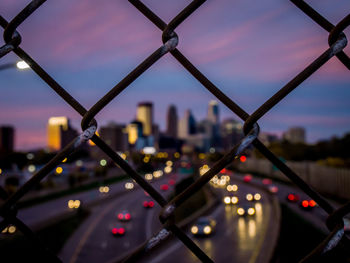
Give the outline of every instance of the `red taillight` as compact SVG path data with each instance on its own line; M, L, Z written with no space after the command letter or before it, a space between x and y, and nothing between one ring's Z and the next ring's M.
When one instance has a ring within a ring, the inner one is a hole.
M307 208L309 206L309 202L307 200L303 200L302 202L302 206L305 208Z
M146 201L144 201L143 204L144 207L148 207L148 202Z
M123 218L123 214L121 213L118 214L118 219L122 220Z
M289 194L288 196L288 200L293 201L295 200L295 196L293 194Z
M118 232L118 229L117 228L113 228L112 231L112 232L115 236Z
M163 190L168 190L169 188L169 186L165 184L164 184L160 186L160 189Z
M241 162L245 162L247 158L245 157L247 156L242 155L241 157L240 155L240 160Z
M315 207L316 206L316 202L313 200L309 200L309 202L308 203L310 207Z
M243 178L244 182L250 182L252 178L250 175L248 175L244 176L244 180Z
M125 229L123 228L119 228L118 231L119 234L122 235L125 233Z
M128 220L131 218L130 214L128 212L125 216L125 219Z
M270 179L266 178L262 180L262 183L265 185L272 184L272 181Z
M154 206L154 202L152 201L151 200L148 204L149 207L153 207Z

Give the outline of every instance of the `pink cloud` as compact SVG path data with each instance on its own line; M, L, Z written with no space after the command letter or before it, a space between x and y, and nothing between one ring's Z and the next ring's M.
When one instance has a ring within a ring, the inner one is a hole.
M285 12L286 8L284 7L269 12L250 20L243 21L243 23L237 24L234 28L226 30L219 30L214 32L210 32L205 35L199 37L199 39L195 39L187 48L191 54L195 57L199 63L204 63L204 64L217 61L224 58L230 57L241 52L246 52L252 45L249 39L257 33L257 31L261 29L262 25ZM245 41L245 45L241 44Z
M102 0L97 6L95 1L87 1L78 2L64 1L57 3L53 3L37 10L36 14L38 18L31 23L24 23L23 36L23 43L22 47L36 58L40 58L45 62L49 62L64 66L81 70L81 69L95 67L111 62L148 53L161 46L161 32L158 32L153 25L145 24L142 15L137 13L133 14L134 8L130 3L113 4ZM46 14L52 14L50 17Z

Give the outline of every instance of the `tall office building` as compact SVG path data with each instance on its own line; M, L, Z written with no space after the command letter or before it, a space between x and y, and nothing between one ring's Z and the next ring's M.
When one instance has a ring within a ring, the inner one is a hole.
M196 122L190 110L186 110L184 117L179 121L178 132L178 137L182 139L186 139L189 135L192 135L196 133Z
M0 129L0 152L2 153L6 153L13 152L14 148L14 128L11 126L1 126Z
M213 124L218 125L219 123L219 110L217 101L213 100L212 99L209 103L208 110L208 117L207 115L208 120L210 120Z
M137 118L136 116L137 121L141 122L143 126L143 134L144 136L148 136L152 135L153 117L153 104L150 102L142 102L138 104L137 111Z
M291 127L283 134L283 138L288 141L292 143L305 143L306 139L305 141L306 134L305 136L305 129L302 127Z
M57 151L62 149L63 148L74 139L78 135L77 131L73 129L70 125L70 120L66 117L50 117L48 123L47 127L48 135L48 148L53 151Z
M204 119L197 123L197 132L203 134L208 138L213 138L215 131L214 132L215 126L210 120L206 119Z
M137 140L143 136L143 125L141 122L134 120L136 121L134 121L127 125L128 140L129 144L134 145L137 141Z
M112 123L111 123L106 126L101 127L100 130L100 137L115 151L124 151L128 150L128 135L126 132L125 126L120 124Z
M170 105L168 109L167 116L167 130L166 134L171 137L173 138L177 138L178 126L178 119L176 107L175 105Z

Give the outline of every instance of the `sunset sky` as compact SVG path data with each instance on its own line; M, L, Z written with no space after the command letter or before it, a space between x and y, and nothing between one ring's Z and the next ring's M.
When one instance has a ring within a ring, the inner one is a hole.
M209 0L175 30L180 38L178 48L201 71L226 94L250 114L328 48L328 34L288 0ZM126 75L162 44L160 31L126 0L60 0L46 2L18 28L22 38L21 47L76 99L88 109L94 104ZM334 57L259 121L261 130L280 134L291 126L302 126L306 128L308 141L313 142L333 136L341 136L350 130L350 72ZM167 106L172 103L177 105L179 117L183 117L185 109L191 109L197 121L205 118L208 102L215 98L171 57L168 53L107 106L96 118L100 126L110 121L128 124L135 116L137 103L145 100L154 102L155 121L164 130ZM16 128L16 149L29 149L46 146L46 126L49 116L68 116L72 121L74 127L80 129L81 117L73 110L31 70L21 71L14 68L0 71L0 125L10 124ZM308 3L335 25L350 12L350 0L309 0ZM144 0L143 2L167 23L191 1L187 0ZM25 0L0 0L0 15L9 21L31 1ZM17 56L13 52L0 59L0 65L18 61ZM220 103L221 121L225 118L238 118ZM344 31L350 38L350 29ZM350 48L346 47L344 51L350 54ZM5 42L0 39L0 46Z

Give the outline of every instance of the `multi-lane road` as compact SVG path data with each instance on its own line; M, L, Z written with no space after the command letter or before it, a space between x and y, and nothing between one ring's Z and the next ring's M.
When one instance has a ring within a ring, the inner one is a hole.
M68 199L80 200L83 206L87 204L91 212L87 219L79 226L66 243L59 255L63 262L77 263L82 262L117 262L122 259L136 247L154 235L161 227L158 217L160 210L159 205L155 203L153 208L143 208L143 201L150 199L139 186L132 190L126 190L123 183L114 184L109 186L109 192L104 194L100 193L95 189L50 201L36 206L20 210L19 217L31 227L39 225L43 222L57 217L65 213L74 213L74 210L67 208ZM294 187L272 182L279 188L276 194L269 193L266 186L262 184L261 179L253 177L252 182L244 183L241 177L231 173L231 183L238 184L238 191L234 194L239 197L240 201L238 205L225 205L222 201L223 196L228 194L226 188L213 188L220 201L203 215L215 219L217 224L213 234L201 238L193 236L190 231L191 222L184 229L187 235L211 258L216 262L268 262L272 254L277 241L279 226L279 209L276 201L284 203L307 219L324 228L325 213L321 209L316 207L311 211L304 211L295 203L290 203L285 200L288 193L298 193L302 199L308 197ZM140 260L140 262L178 262L180 257L182 262L200 262L176 237L171 237L159 248L151 252ZM237 206L251 203L257 213L253 216L240 217L237 213ZM128 222L120 222L117 217L117 213L123 210L128 210L132 219ZM261 200L250 203L245 199L246 193L261 193ZM122 227L126 230L124 236L116 237L111 234L112 227ZM169 176L165 175L161 178L151 183L158 190L160 185L168 182ZM162 192L165 197L170 195L172 187L167 191ZM38 217L39 213L44 216ZM181 175L177 175L179 180Z
M117 262L161 228L158 218L160 208L157 204L154 208L147 209L142 206L143 201L149 199L140 188L112 200L108 201L94 208L90 217L80 226L67 243L59 255L64 262ZM194 238L187 227L185 231L199 246L207 254L216 262L230 262L234 256L236 262L257 262L262 253L266 253L265 258L271 256L271 250L266 248L266 238L271 238L271 234L276 235L270 231L274 228L273 220L276 212L271 202L271 198L266 192L262 192L261 189L241 182L237 193L241 204L248 203L245 199L245 194L260 192L263 196L261 201L250 204L257 210L254 216L241 217L237 215L237 205L225 205L221 201L211 209L204 215L216 219L217 225L213 234L204 238ZM141 262L178 262L178 257L181 256L181 262L198 262L197 258L176 238L166 241L166 245L141 260ZM128 222L118 222L116 214L125 209L129 211L132 219ZM124 227L126 231L123 237L115 237L110 233L113 226ZM165 178L153 183L156 188L166 180ZM221 196L227 191L223 189L216 189Z
M214 207L211 211L204 215L215 220L217 224L213 234L206 237L195 237L190 234L190 227L186 227L187 233L204 252L215 262L268 262L272 252L267 246L273 249L277 236L274 227L278 228L278 224L273 223L276 218L273 204L270 196L259 188L243 183L238 183L232 180L230 181L238 184L238 191L233 195L238 196L240 202L236 205L227 205L222 202ZM152 255L146 257L139 262L179 262L179 258L183 262L200 262L182 243L174 237L167 245ZM237 213L237 208L245 205L249 205L255 208L256 214L252 216L239 216ZM260 201L249 202L244 198L248 192L254 194L258 192L263 196ZM228 194L224 188L220 191L222 196ZM266 244L266 242L271 242L271 244Z

